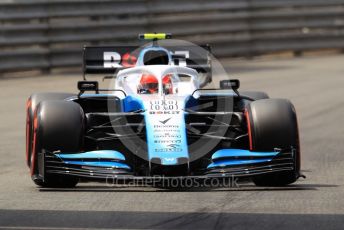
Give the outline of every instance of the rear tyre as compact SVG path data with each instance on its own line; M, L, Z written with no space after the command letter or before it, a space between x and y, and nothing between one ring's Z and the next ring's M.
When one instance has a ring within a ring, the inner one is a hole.
M33 144L32 146L33 140L33 119L35 110L37 106L41 101L56 100L63 100L70 97L75 96L74 94L66 93L37 93L39 94L35 94L31 95L27 101L26 112L26 161L28 166L30 167L30 161L32 150Z
M295 148L294 163L294 170L288 171L284 171L266 174L254 177L253 182L259 186L282 186L290 184L296 181L299 175L300 167L300 156L299 137L296 113L294 107L289 100L281 99L262 99L248 104L247 111L251 133L251 143L253 151L272 151L276 148Z
M78 182L77 178L66 175L59 175L44 173L44 178L40 177L38 168L43 167L38 160L38 154L47 151L47 152L60 151L66 153L72 153L79 152L83 144L84 124L84 114L82 108L77 103L64 101L43 101L38 105L34 116L33 147L31 161L31 173L33 181L38 185L42 187L74 187Z

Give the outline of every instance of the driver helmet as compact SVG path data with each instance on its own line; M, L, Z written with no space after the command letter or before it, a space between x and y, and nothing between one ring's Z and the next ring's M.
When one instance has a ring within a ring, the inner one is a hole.
M141 94L153 94L158 93L158 80L154 75L148 74L143 74L141 77L139 86L138 87L138 93Z
M172 75L171 74L167 74L169 75L164 76L162 80L163 86L163 92L166 94L172 94L173 92L172 80L171 79Z

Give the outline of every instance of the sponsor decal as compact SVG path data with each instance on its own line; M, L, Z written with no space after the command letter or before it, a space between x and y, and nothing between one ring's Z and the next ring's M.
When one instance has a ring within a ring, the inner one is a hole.
M177 148L181 146L177 144L170 144L166 146L173 148Z
M137 57L129 53L125 53L122 57L122 62L121 64L125 67L131 67L135 66L137 61Z
M169 99L165 98L163 99L157 99L149 101L144 102L147 109L147 113L146 118L148 125L148 133L151 137L148 144L149 158L158 157L164 159L165 163L170 164L177 164L176 159L180 157L188 157L187 146L185 134L185 130L184 115L182 110L184 101L179 101L175 99ZM172 156L171 161L167 161L164 157L167 156ZM156 116L157 114L162 116Z
M163 110L172 111L177 111L179 109L178 104L179 103L175 100L157 100L153 101L150 101L150 110L153 111L165 111Z
M126 67L130 67L135 66L137 59L137 57L129 53L126 53L122 55L117 52L104 52L103 54L104 68L113 68Z
M154 143L167 143L176 144L180 144L181 142L181 140L155 140Z
M104 68L111 68L128 67L132 67L136 65L137 60L137 56L134 55L130 53L125 53L122 55L119 53L115 51L112 51L108 52L104 52L103 54ZM173 60L175 65L183 66L187 66L187 62L185 61L189 58L190 54L189 51L175 51L174 54L179 56Z
M154 125L154 128L160 128L164 129L171 128L179 129L179 125Z
M181 138L181 135L177 134L172 134L167 133L163 134L158 134L154 135L154 138Z
M104 64L104 68L118 68L122 66L120 64L121 60L121 55L119 53L115 52L104 52L103 55Z
M169 121L172 117L169 118L162 121L158 121L164 125Z
M180 111L172 111L166 110L168 111L164 110L166 111L150 111L149 114L156 114L160 115L158 114L171 115L176 115L180 114Z
M190 52L188 51L175 51L174 54L180 58L178 58L174 59L174 64L177 65L186 67L187 65L187 61L185 60L189 59L190 55Z
M163 134L168 135L170 133L179 133L179 130L173 129L154 129L153 132L156 133L165 133Z
M155 149L155 152L180 152L184 151L180 148L162 148L158 149Z

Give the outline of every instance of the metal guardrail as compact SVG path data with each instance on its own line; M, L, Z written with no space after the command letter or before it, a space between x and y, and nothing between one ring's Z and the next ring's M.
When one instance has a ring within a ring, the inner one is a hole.
M84 44L122 44L135 43L138 33L155 31L160 32L171 32L179 39L183 39L198 43L210 43L216 56L250 56L282 51L289 51L302 52L308 50L329 48L344 49L344 0L218 0L173 0L29 0L13 0L13 3L0 3L0 72L36 69L48 70L57 67L81 66L81 51Z

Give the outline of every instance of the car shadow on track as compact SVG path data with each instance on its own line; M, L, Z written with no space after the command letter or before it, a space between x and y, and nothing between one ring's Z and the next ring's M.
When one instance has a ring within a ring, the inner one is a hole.
M265 192L274 191L290 191L313 190L317 190L320 188L333 188L338 187L338 185L326 184L298 184L280 187L259 187L254 185L248 184L243 184L238 187L234 188L223 187L209 188L161 188L146 186L116 186L112 187L95 185L96 186L82 185L75 188L39 188L38 190L41 192L141 192L145 193L154 192L228 192L251 191L267 191Z
M125 211L77 211L55 210L0 210L0 229L54 229L59 230L66 229L70 230L93 229L190 229L246 229L266 230L273 229L285 230L294 229L312 230L315 229L342 229L343 219L344 216L340 214L283 214L261 213L233 213L219 212L221 213L201 211L189 213L187 212L159 212L135 211L131 212Z

